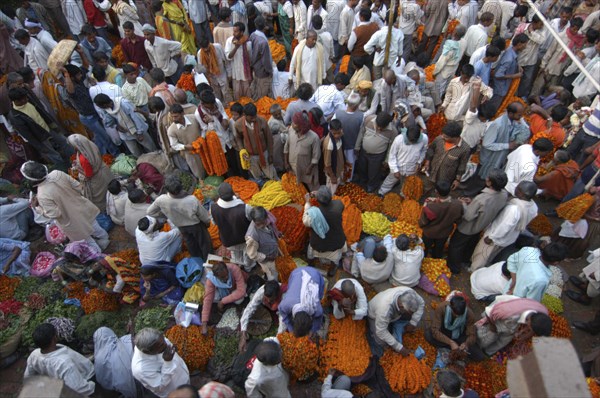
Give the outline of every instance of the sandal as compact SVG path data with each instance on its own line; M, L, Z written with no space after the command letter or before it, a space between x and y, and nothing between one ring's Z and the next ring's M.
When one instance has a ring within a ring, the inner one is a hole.
M570 276L569 278L569 282L575 287L583 291L585 291L587 288L587 283L579 277L577 276Z
M587 295L570 290L569 289L566 293L567 297L571 298L570 299L583 305L590 305L592 299L587 296Z

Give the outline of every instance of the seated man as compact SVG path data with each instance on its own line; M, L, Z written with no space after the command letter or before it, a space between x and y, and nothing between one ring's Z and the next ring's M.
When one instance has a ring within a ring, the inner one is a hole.
M474 390L462 388L462 378L458 374L453 371L449 370L442 370L436 373L436 381L438 386L442 393L441 397L454 398L452 397L471 398L479 398L479 395Z
M37 326L32 335L34 343L38 348L31 353L27 360L27 366L24 374L24 378L41 375L63 380L65 384L79 394L86 396L93 395L95 388L95 383L91 380L94 376L94 366L91 361L82 355L68 347L57 344L58 339L56 330L54 326L48 323L43 323Z
M389 346L395 351L405 356L411 354L411 351L405 348L401 342L404 331L409 332L414 331L420 320L424 312L425 302L413 289L401 286L394 288L390 288L377 294L369 303L369 307L368 311L370 332L375 341L382 349L380 353L382 356L384 347ZM389 331L392 330L393 334Z
M205 292L202 310L202 333L206 334L208 330L207 326L209 321L212 310L212 304L217 302L217 308L221 313L224 309L224 306L232 303L241 304L246 295L246 280L248 275L236 265L222 262L218 262L209 268L206 277Z
M311 337L320 329L323 321L323 309L321 305L321 300L323 296L325 283L323 277L319 271L312 267L301 267L292 271L288 280L288 289L279 306L280 316L288 331L294 333L296 337L304 337L310 333Z
M422 241L417 235L413 234L409 236L402 234L396 238L395 245L393 249L394 265L389 280L390 284L395 287L400 286L415 287L418 283L421 276L420 269L424 255L424 251L421 245Z
M490 305L485 308L485 317L476 323L478 345L488 355L492 355L510 343L516 337L524 340L534 336L550 336L552 329L552 321L548 314L548 309L540 303L534 300L508 295L499 295Z
M157 330L150 328L144 328L135 335L135 345L131 367L133 377L152 393L161 398L165 398L172 391L182 384L189 384L190 380L189 371L183 359L176 353L176 349L169 340L164 337L162 333Z
M106 210L112 221L118 225L123 225L125 217L125 208L128 198L128 194L117 179L113 179L108 185L106 201Z
M282 351L277 338L268 338L258 344L255 350L255 359L252 369L245 383L246 396L250 398L274 397L283 398L292 398L288 389L289 379L289 375L282 365Z
M574 161L566 150L557 150L554 155L553 160L553 167L549 172L543 175L535 175L533 180L546 198L553 198L561 201L572 189L580 173L579 165Z
M386 235L383 240L383 245L377 245L374 237L367 237L357 245L357 251L354 257L352 264L351 272L356 278L360 277L366 282L370 284L380 283L385 281L389 278L394 266L394 257L392 254L394 243L391 235Z
M350 398L355 397L350 390L351 388L351 382L350 378L339 371L333 368L329 370L327 376L323 382L321 390L321 398Z
M354 279L348 278L346 279L340 279L328 293L332 301L333 310L333 314L336 319L342 319L351 314L353 320L361 320L367 315L368 309L367 299L363 287Z
M142 296L141 301L146 302L156 299L160 299L165 303L171 305L175 305L182 299L184 292L175 274L175 265L166 262L154 263L145 264L140 268L141 280L140 292Z
M279 256L278 235L274 225L269 221L268 212L262 207L256 207L251 210L250 214L251 222L245 235L246 245L246 251L249 259L257 262L260 266L265 274L266 280L278 280L278 273L275 264L275 259Z
M484 356L477 344L476 339L475 316L472 310L468 307L468 303L463 292L454 291L450 294L451 298L447 299L436 308L432 317L432 323L430 328L426 330L425 335L426 340L435 347L442 348L449 348L453 351L461 351L468 355L470 359L477 361L483 360Z
M244 310L240 319L240 331L241 333L239 345L239 351L241 352L245 351L248 338L247 330L250 319L259 307L261 305L274 312L278 312L278 306L281 301L283 293L287 290L287 285L283 289L278 281L268 281L253 294L252 298ZM283 330L283 323L280 318L279 327L281 333Z
M506 261L501 261L490 266L481 268L473 272L470 277L471 291L474 297L478 300L487 300L492 301L494 296L502 294L510 278L510 273Z
M171 229L166 232L162 231L165 221L147 215L139 220L137 229L135 230L136 242L138 247L140 260L141 264L148 264L153 261L165 261L170 262L173 258L181 249L182 243L182 239L180 231L170 223L169 225Z
M147 195L140 189L134 188L127 193L127 200L125 204L124 217L124 226L126 231L131 235L135 237L135 232L139 222L144 217L145 217L150 206L147 202Z
M0 229L0 238L24 241L27 238L31 229L35 226L33 212L29 205L29 200L10 195L5 197L0 197L0 224L3 226ZM42 236L37 232L35 238ZM33 234L30 238L34 237ZM38 227L38 232L40 232Z

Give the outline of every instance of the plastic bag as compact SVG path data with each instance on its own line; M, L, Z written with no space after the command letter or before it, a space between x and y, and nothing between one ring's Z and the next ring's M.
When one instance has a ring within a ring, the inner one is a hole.
M127 177L131 175L136 166L136 158L130 155L120 154L115 160L112 166L111 165L111 170L114 174L122 176L127 176Z
M434 295L439 295L439 293L434 284L425 274L422 274L418 284L418 287L422 289L428 293ZM438 277L444 279L449 285L449 279L444 275L440 275L442 276Z
M183 302L201 304L202 305L205 293L205 289L201 282L197 282L190 287L186 292L183 298Z
M192 321L193 315L193 311L186 311L185 302L179 302L176 307L174 311L174 317L177 325L185 327L189 327Z
M53 269L56 261L55 255L49 252L45 251L37 254L32 264L30 271L31 276L43 278L49 276Z
M196 257L192 257L188 258L185 258L178 263L176 269L176 276L182 287L189 288L197 282L199 281L202 276L203 272L203 262L202 258Z
M47 241L51 244L61 244L67 240L67 236L55 222L51 222L45 226L45 236Z
M96 220L101 227L107 232L110 232L114 226L114 224L112 220L108 215L104 213L100 213L96 218Z

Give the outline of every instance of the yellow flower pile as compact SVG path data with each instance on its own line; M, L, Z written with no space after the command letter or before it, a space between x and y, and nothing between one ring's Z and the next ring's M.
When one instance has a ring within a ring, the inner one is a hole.
M283 189L280 181L275 181L271 180L264 185L261 191L255 194L249 202L250 205L256 207L261 206L268 210L270 210L276 207L284 206L290 203L291 199L288 193Z
M392 237L397 238L399 235L404 234L408 235L415 234L422 238L422 230L415 225L406 222L401 220L397 220L391 224L390 231Z
M446 263L445 259L424 258L421 267L422 272L434 285L440 297L445 297L450 293L451 289L449 285L441 275L445 275L448 279L451 277L451 272Z
M363 231L367 234L382 237L390 233L390 229L391 223L383 214L374 212L364 212L362 215Z

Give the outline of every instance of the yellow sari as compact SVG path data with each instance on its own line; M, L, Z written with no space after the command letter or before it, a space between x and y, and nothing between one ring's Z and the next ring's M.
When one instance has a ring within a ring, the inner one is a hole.
M179 41L182 45L182 51L183 51L189 54L196 54L197 49L196 48L193 30L192 26L188 20L186 12L178 1L175 0L170 2L163 2L163 16L169 20L172 34L172 40ZM189 32L184 31L184 29L179 23L183 24L191 28Z
M89 136L84 126L80 121L78 112L71 107L63 103L59 93L58 86L61 84L48 70L41 73L40 79L42 84L42 89L53 109L62 128L70 134L80 134L89 139Z

